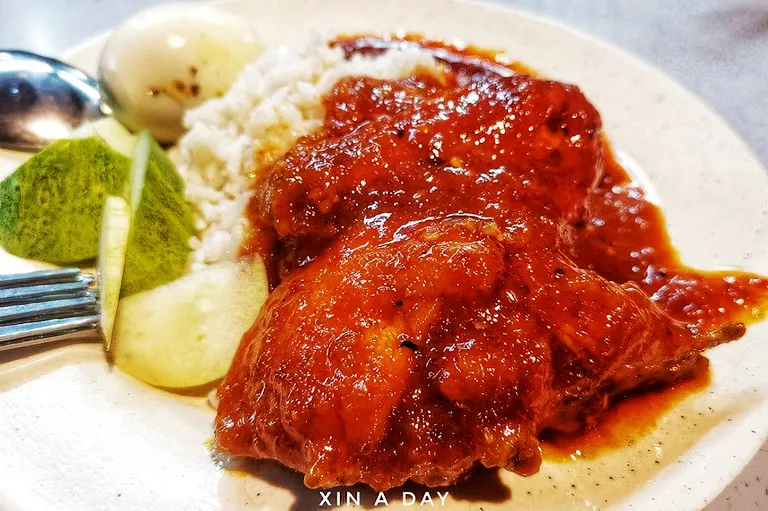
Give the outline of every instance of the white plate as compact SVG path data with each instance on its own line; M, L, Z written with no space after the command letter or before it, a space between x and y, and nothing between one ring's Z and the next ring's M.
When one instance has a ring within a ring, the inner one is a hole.
M686 262L702 267L739 266L768 275L768 177L752 153L716 115L680 86L637 59L568 29L524 14L484 5L433 0L389 0L385 3L338 0L231 0L221 4L249 19L269 42L288 42L316 29L344 32L405 30L427 32L446 38L459 38L481 46L503 49L547 75L579 84L602 112L609 137L645 169L658 192L674 242ZM248 477L224 471L209 459L206 441L211 437L213 414L199 398L174 396L148 388L107 367L97 347L70 347L0 365L0 510L215 510L311 508L321 504L319 492L302 489L299 476L269 464L256 465ZM540 473L528 479L501 473L505 486L477 485L474 492L452 490L449 506L454 509L698 509L714 498L748 461L768 435L768 322L752 327L744 340L710 351L714 380L708 390L687 399L659 419L656 429L633 445L598 458L562 463L545 462ZM80 46L66 56L73 63L93 72L103 36ZM28 263L0 254L0 271L25 270ZM401 499L401 490L390 493L390 502Z

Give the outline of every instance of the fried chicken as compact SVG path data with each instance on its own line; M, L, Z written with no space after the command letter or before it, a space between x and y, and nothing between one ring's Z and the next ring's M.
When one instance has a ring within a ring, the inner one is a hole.
M409 479L430 485L455 483L478 462L489 467L503 467L526 475L535 472L540 462L537 435L545 427L571 430L579 425L579 414L597 414L613 395L653 381L668 381L693 366L699 351L728 338L695 332L664 314L636 286L611 283L592 272L581 270L565 257L513 234L502 232L494 222L472 216L458 215L425 220L382 232L363 225L350 229L312 262L291 275L273 292L254 327L247 333L221 391L216 442L231 454L272 458L305 473L305 483L311 487L329 487L363 482L379 490L399 485Z
M256 246L269 263L274 290L253 327L245 335L220 392L215 441L219 450L232 455L274 459L304 473L309 488L365 483L380 491L411 480L429 485L451 484L468 475L474 466L501 467L525 475L535 473L541 461L538 437L545 430L574 431L597 420L614 398L634 389L683 378L700 362L700 351L743 335L743 324L724 323L706 328L674 318L637 281L601 276L600 267L621 268L601 232L599 248L585 253L581 239L589 234L588 198L603 187L608 154L598 113L576 87L523 75L463 74L456 71L442 81L426 75L393 82L354 77L340 81L325 99L326 121L320 132L303 139L257 183L249 214L259 236Z

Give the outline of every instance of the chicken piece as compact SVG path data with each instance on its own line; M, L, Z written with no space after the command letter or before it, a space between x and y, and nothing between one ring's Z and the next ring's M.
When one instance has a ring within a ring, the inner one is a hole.
M369 468L390 430L390 417L411 386L420 347L425 345L429 329L439 318L443 300L454 296L472 300L491 294L503 273L503 248L497 229L488 237L472 218L459 217L437 225L428 222L397 231L400 241L376 243L381 232L365 225L362 232L336 244L336 249L325 252L318 261L293 275L276 289L265 306L257 323L246 335L221 391L216 437L218 447L232 454L274 458L306 473L306 483L312 487L334 484L352 484L364 478L383 487L392 483L375 481L376 473ZM411 474L409 470L401 475L401 483Z
M671 382L694 372L701 359L700 352L721 343L739 339L746 331L742 323L729 323L712 330L705 330L671 318L665 310L655 303L633 282L619 284L603 278L593 271L580 269L567 257L546 247L514 258L511 271L514 276L510 281L513 291L528 302L530 311L545 323L550 335L549 345L553 356L552 372L560 406L553 409L543 421L543 428L567 432L575 432L594 424L611 403L610 397L662 383Z
M543 430L573 431L595 422L614 399L629 391L682 378L699 366L702 349L740 337L745 329L712 296L724 286L706 278L672 282L666 276L682 275L659 216L637 191L623 189L629 178L611 159L600 133L601 117L576 87L522 75L501 77L475 62L459 74L391 81L356 78L343 79L325 98L326 120L320 132L305 138L256 183L249 213L256 232L252 246L266 258L274 288L255 325L246 333L220 391L215 440L217 448L232 455L274 459L304 473L308 487L328 487L363 482L380 491L411 480L429 485L451 484L466 476L474 466L501 467L526 475L534 473L541 462L538 439ZM765 280L729 276L729 299L747 312L765 297ZM688 313L689 298L713 304ZM652 286L635 277L639 271L652 276ZM448 62L453 71L461 67L461 54Z
M363 482L381 491L410 479L432 485L454 483L479 464L531 474L540 464L537 434L568 416L574 402L602 402L616 394L654 379L671 380L715 340L669 318L637 289L608 282L592 272L582 271L558 252L543 247L521 233L504 232L491 220L463 214L403 224L397 216L380 225L355 224L310 264L291 275L273 292L254 327L246 334L220 392L216 434L216 447L229 454L274 459L303 472L308 487L329 487ZM602 412L593 405L578 407L585 414ZM533 230L537 219L527 220Z
M461 197L461 212L493 217L502 229L514 226L523 208L547 217L552 228L576 217L590 187L601 177L603 150L598 113L575 86L523 76L501 77L491 76L467 84L442 86L427 78L425 83L411 79L394 82L354 77L340 81L325 99L327 114L324 130L303 139L257 183L249 213L261 239L270 241L260 252L276 262L275 281L311 260L325 245L358 218L371 217L393 209L409 209L419 218L456 212L455 197Z

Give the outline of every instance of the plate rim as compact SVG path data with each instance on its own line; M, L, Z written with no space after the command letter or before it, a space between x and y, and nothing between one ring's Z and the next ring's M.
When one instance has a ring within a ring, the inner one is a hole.
M641 69L644 73L653 75L654 80L663 79L666 87L674 87L678 93L684 94L694 101L697 109L707 113L710 119L725 128L732 140L740 145L739 150L761 171L765 179L763 184L768 184L768 171L754 150L734 129L724 117L697 94L679 82L665 71L655 66L648 60L612 43L596 37L589 33L569 26L558 20L551 19L529 11L509 6L475 0L440 0L445 3L460 4L478 7L490 13L495 11L510 14L549 26L559 31L567 32L572 36L585 40L591 45L613 53ZM66 49L60 53L62 60L69 61L97 46L101 46L113 30L109 29L87 38ZM745 457L739 461L739 468L729 475L727 481L721 485L717 484L710 485L713 489L708 492L709 496L700 502L701 506L708 504L732 482L750 461L763 443L768 439L767 431L749 457ZM242 3L246 0L216 0L202 3L221 5ZM4 496L5 492L0 492L0 496Z

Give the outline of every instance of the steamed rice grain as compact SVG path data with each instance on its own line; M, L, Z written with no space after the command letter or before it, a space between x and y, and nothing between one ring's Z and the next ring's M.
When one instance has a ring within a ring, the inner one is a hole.
M220 260L235 258L247 227L244 211L249 198L249 187L252 180L288 151L298 139L320 128L324 119L323 97L340 79L350 76L368 76L380 79L401 79L417 71L441 74L445 71L426 50L416 48L392 49L378 56L355 55L347 61L341 48L330 48L325 41L315 38L302 45L272 47L244 69L229 91L222 97L210 100L185 114L184 123L188 130L172 154L186 183L187 199L194 208L198 237L190 242L193 250L192 267L193 271Z

